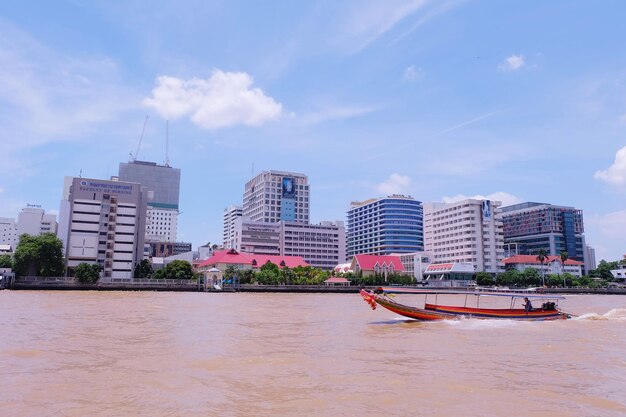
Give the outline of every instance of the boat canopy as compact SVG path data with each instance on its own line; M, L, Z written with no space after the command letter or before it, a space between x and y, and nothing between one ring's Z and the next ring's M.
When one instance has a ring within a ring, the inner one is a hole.
M558 295L530 293L526 292L502 292L470 290L440 289L426 289L399 287L380 287L375 291L390 294L406 294L435 295L470 295L479 296L519 298L559 300L565 299L565 297Z

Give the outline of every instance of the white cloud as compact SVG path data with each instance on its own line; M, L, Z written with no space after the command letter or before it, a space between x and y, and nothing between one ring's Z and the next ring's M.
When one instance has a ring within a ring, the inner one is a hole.
M376 190L380 193L385 195L400 194L407 192L409 187L410 187L411 181L410 177L394 173L385 181L381 183L376 186Z
M596 260L604 259L608 261L619 260L626 252L626 234L623 233L626 228L626 209L621 211L611 212L603 215L597 214L585 217L585 231L587 243L596 250Z
M398 23L414 13L428 5L428 0L413 0L409 1L399 0L388 0L383 2L379 1L362 2L358 2L348 19L341 23L342 27L341 33L335 37L341 43L351 44L354 50L358 51L366 47L394 27Z
M594 174L594 178L604 181L619 188L623 188L626 187L626 145L616 152L615 161L608 169L598 171Z
M626 124L626 114L622 114L624 115L621 115L619 119L620 123L622 123Z
M47 47L31 36L6 21L0 20L0 31L3 35L0 39L0 90L0 122L6 131L12 131L14 140L6 142L3 150L28 149L37 146L84 136L88 132L96 130L99 124L114 120L123 112L138 105L131 89L122 84L116 62L106 57L68 56Z
M423 75L423 70L420 68L416 68L415 65L410 65L412 66L407 67L404 73L403 79L407 81L416 81L422 78L424 74Z
M166 76L157 77L157 85L152 91L152 96L144 99L142 104L154 108L163 118L174 119L188 115L195 124L202 128L213 129L243 124L251 126L258 126L267 121L276 119L283 114L283 106L272 98L265 95L260 88L252 88L253 80L251 76L244 72L226 72L215 69L208 79L194 78L187 80Z
M485 196L481 195L467 196L462 194L458 194L454 196L448 197L443 197L442 200L445 203L452 203L468 199L486 200L501 201L503 206L506 206L522 202L522 200L516 196L509 193L500 191Z
M499 70L505 72L515 71L518 70L525 65L525 59L523 55L512 55L505 59L498 67Z
M310 124L315 124L331 120L345 119L350 118L358 117L378 110L378 107L372 106L330 106L298 117L300 123L307 125Z

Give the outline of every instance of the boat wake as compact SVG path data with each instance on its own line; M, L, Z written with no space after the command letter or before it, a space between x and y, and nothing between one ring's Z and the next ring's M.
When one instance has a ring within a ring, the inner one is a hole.
M590 313L585 314L578 317L574 318L574 320L607 320L622 321L626 321L626 308L617 308L611 310L604 314Z

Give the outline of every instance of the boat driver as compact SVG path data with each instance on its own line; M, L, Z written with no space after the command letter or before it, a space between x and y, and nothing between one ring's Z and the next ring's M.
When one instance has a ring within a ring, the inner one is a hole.
M526 296L524 299L524 308L526 312L532 311L533 308L531 303L529 299Z

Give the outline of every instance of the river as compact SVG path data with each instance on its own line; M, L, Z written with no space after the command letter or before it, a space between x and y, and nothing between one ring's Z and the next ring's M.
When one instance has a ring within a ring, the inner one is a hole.
M513 416L606 417L626 415L626 295L572 295L560 303L562 308L581 317L570 320L539 322L468 320L423 323L404 320L380 308L373 312L358 294L223 294L154 292L4 291L0 291L0 416L434 416Z

